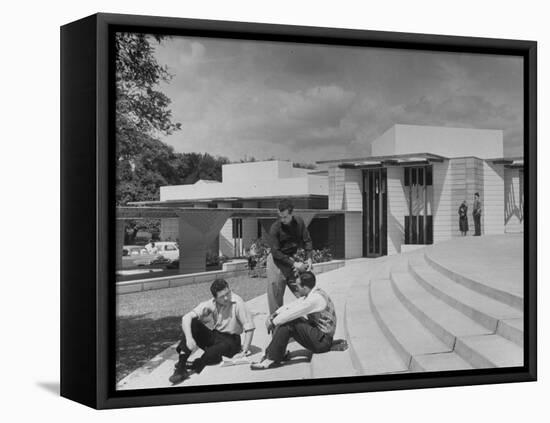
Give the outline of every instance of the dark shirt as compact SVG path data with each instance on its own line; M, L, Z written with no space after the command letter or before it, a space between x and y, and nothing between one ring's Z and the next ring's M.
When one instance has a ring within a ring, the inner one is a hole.
M474 200L473 209L473 215L476 216L480 216L482 212L481 200Z
M298 248L304 248L308 259L312 257L312 241L308 230L302 218L298 216L293 216L292 221L287 225L282 224L281 220L277 220L271 227L270 234L271 253L275 263L285 274L293 268L293 260L290 258L297 252Z

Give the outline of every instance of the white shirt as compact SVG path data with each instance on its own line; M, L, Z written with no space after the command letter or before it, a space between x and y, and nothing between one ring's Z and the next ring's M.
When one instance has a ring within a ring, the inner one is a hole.
M326 308L327 304L325 298L318 292L318 288L314 287L306 297L301 297L290 303L282 306L275 312L276 316L273 320L273 325L280 325L301 317L305 317L309 314L322 311Z

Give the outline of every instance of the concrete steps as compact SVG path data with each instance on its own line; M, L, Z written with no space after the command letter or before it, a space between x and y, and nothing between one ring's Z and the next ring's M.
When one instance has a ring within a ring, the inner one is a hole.
M480 288L481 283L470 276L464 277L439 265L434 257L428 258L427 249L406 255L405 263L397 259L387 275L377 274L368 282L355 283L348 298L344 317L347 338L350 342L351 357L360 374L374 374L400 372L420 372L446 370L461 370L479 368L514 367L523 365L523 312L517 308L522 302L516 291L506 290L514 284L507 280L502 285L503 289L496 288L497 282L491 281ZM455 260L469 260L466 256Z
M523 345L523 313L513 307L487 295L482 294L454 281L427 264L425 260L417 257L409 262L409 272L420 285L436 297L492 332L497 333L520 346Z
M514 292L495 287L493 283L489 283L480 279L474 279L474 277L461 274L459 271L455 270L446 263L443 263L439 260L432 247L425 250L425 259L429 266L441 274L461 285L471 290L487 296L512 307L521 312L524 308L523 297Z
M353 286L347 299L344 317L345 336L348 341L351 359L359 375L365 375L395 373L407 372L409 370L406 360L402 359L398 352L392 345L377 322L372 310L369 298L369 284L367 280Z
M397 352L409 371L435 371L446 370L450 367L454 369L467 369L472 367L454 352L453 347L445 344L433 333L429 330L407 310L394 291L390 280L379 279L371 281L370 290L370 300L373 313L381 329Z
M476 335L484 335L493 333L492 331L477 323L455 309L451 308L443 301L432 295L417 282L411 274L407 273L400 273L392 272L391 275L392 286L396 295L409 312L424 326L447 346L452 349L456 342L456 337Z

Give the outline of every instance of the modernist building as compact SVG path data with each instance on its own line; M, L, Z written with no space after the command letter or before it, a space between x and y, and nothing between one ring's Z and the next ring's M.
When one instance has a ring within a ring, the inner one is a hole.
M463 200L467 200L469 207L469 224L473 234L473 219L471 215L474 193L479 192L483 206L482 234L501 234L505 232L521 232L523 228L523 157L503 158L503 131L410 125L395 125L373 142L370 157L332 160L318 163L329 168L329 210L357 210L362 212L361 222L355 222L354 226L362 235L362 241L352 255L368 257L399 253L411 245L430 244L460 236L458 221L458 208Z
M482 234L498 234L523 231L523 157L504 158L502 131L410 125L395 125L372 143L370 156L318 162L318 170L296 169L290 162L274 161L231 164L222 166L222 181L199 181L195 184L160 187L160 201L139 203L140 209L119 210L119 221L139 215L161 218L161 239L179 240L180 246L180 271L185 272L204 270L204 251L215 249L227 256L241 256L254 240L265 235L277 215L276 204L282 198L293 198L298 212L309 226L315 248L330 247L337 258L374 257L398 253L420 245L435 243L459 236L458 209L463 199L468 201L470 229L473 234L472 208L474 193L479 192L483 206Z

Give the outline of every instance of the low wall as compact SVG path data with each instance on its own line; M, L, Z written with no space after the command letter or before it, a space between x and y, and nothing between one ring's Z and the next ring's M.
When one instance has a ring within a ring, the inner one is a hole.
M162 277L120 282L116 282L116 291L117 295L158 289L171 288L211 281L217 278L228 278L240 276L248 274L248 269L223 271L222 270L189 274L168 276ZM314 271L317 274L324 273L345 266L345 260L334 260L326 263L317 263L313 265Z

